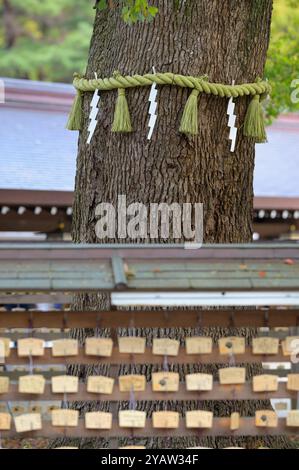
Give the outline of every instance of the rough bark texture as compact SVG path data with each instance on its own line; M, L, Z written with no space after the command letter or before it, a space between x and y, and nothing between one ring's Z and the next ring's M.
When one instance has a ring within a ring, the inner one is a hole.
M178 133L180 118L190 91L174 87L160 87L158 98L158 121L152 140L147 142L148 108L149 88L128 90L127 95L135 133L126 135L111 134L111 128L116 92L102 93L98 124L91 145L86 145L88 119L91 94L84 95L84 129L80 135L73 220L73 241L80 243L100 242L95 237L95 206L102 201L116 204L118 195L126 194L128 204L135 202L148 203L199 202L204 203L204 240L211 243L251 242L252 232L254 143L239 132L236 153L230 153L226 112L227 100L211 96L201 95L199 107L199 137L189 139ZM116 10L97 12L91 45L86 77L92 78L95 71L100 76L110 76L117 70L123 74L148 73L153 65L160 72L171 72L198 76L208 74L210 81L230 83L234 80L238 83L252 82L263 73L269 38L272 4L272 0L204 0L179 2L172 0L152 2L159 6L159 14L152 24L138 24L132 27L125 25ZM183 447L201 444L222 447L239 443L254 447L262 444L283 447L290 445L283 439L264 438L266 439L209 439L151 440L146 441L147 447ZM212 409L216 415L227 415L237 408L245 415L252 415L257 408L269 407L269 402L201 402L200 406ZM108 297L95 295L76 298L77 309L97 309L109 307ZM150 342L152 336L173 336L181 338L195 332L190 330L146 331L134 333L146 335ZM69 372L83 377L91 373L109 372L109 368L72 367ZM248 99L236 99L237 126L242 126ZM196 333L213 335L215 339L234 331L226 329L199 329ZM179 369L183 376L187 370L209 370L216 375L217 365L208 368L202 364ZM180 402L170 402L169 407L183 411L199 404L191 401L184 408ZM80 446L108 446L107 441L81 441ZM121 372L138 370L150 376L151 369L147 366L139 368L128 366ZM248 367L248 378L261 370L260 365ZM249 339L257 331L245 329L237 332ZM93 332L78 330L72 334L80 338ZM153 403L140 403L138 407L152 411ZM78 403L77 408L89 409L89 404ZM106 241L119 242L125 241L114 239Z

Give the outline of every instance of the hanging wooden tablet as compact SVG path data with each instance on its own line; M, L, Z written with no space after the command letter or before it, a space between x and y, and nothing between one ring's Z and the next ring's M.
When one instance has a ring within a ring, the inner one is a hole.
M52 426L63 427L74 427L78 426L79 412L78 410L66 409L56 409L51 411L51 418Z
M9 357L10 353L10 338L4 337L0 337L0 363L2 358L6 359L5 358Z
M211 354L212 352L213 345L213 341L211 337L188 337L185 339L186 347L186 355L203 354Z
M44 340L36 338L22 338L24 339L19 339L17 342L17 346L18 356L20 357L39 356L43 356L44 354Z
M256 392L273 392L278 390L278 377L274 375L270 375L264 374L264 375L253 376L253 391Z
M283 342L282 340L282 347L283 355L286 356L291 356L292 354L296 354L296 351L298 356L299 352L299 336L287 336Z
M219 353L222 355L228 355L232 354L236 355L241 354L245 354L245 338L241 337L226 337L218 339Z
M255 425L258 427L270 427L274 428L277 427L278 423L278 419L277 415L274 411L270 410L257 410L255 414Z
M287 390L291 391L295 391L299 392L299 374L288 374L287 386Z
M55 376L51 378L51 385L52 393L77 393L79 389L79 381L78 377L74 376L63 375L61 376Z
M113 393L114 381L114 379L112 378L107 377L103 376L89 376L87 380L87 392L92 393L110 395Z
M132 392L130 391L139 392L144 391L146 386L146 377L142 375L122 375L124 376L119 376L119 388L120 392Z
M240 414L237 412L235 412L231 414L230 419L230 429L231 431L235 431L239 429L240 427Z
M119 337L118 340L119 347L119 351L120 353L131 354L145 354L146 338L138 337Z
M54 340L52 344L52 356L55 357L63 357L74 356L78 355L79 349L79 347L78 340L74 339L61 339L57 340Z
M231 367L229 368L220 369L219 372L219 376L220 384L225 385L232 385L243 384L245 383L246 375L246 370L245 368L237 367Z
M10 381L9 377L1 376L0 377L0 395L3 394L5 394L9 392L9 387Z
M179 427L179 414L178 412L170 411L155 411L157 412L153 412L152 418L153 426L154 428L163 429L175 429Z
M179 374L174 372L158 372L152 374L152 390L155 392L175 392L179 390Z
M144 428L146 423L146 412L134 410L123 410L119 411L119 427L124 428Z
M292 410L288 412L286 422L287 427L299 427L299 410Z
M166 338L154 338L153 341L153 347L152 351L154 355L173 356L178 356L179 352L180 343L178 340Z
M11 416L9 413L1 412L0 413L0 431L6 431L11 429Z
M106 412L88 412L86 413L85 414L85 428L88 429L96 429L101 430L99 429L107 430L112 428L112 413Z
M252 338L252 350L253 354L260 355L266 354L270 355L274 355L278 354L279 348L279 338L263 337Z
M16 426L16 432L19 433L34 431L40 430L42 429L42 425L41 414L39 413L25 413L27 414L22 414L14 418L15 428Z
M27 375L19 377L18 388L19 393L30 394L43 394L45 389L45 378L41 375Z
M111 357L113 348L113 342L111 338L107 338L89 337L90 338L86 338L85 345L85 354L91 356L107 357Z
M190 374L186 375L185 380L186 378L186 387L187 391L211 391L213 388L213 375L209 374L200 373L196 373L194 374Z
M187 411L186 414L186 427L189 428L212 428L213 424L213 413L208 411L196 410L192 410L194 411Z

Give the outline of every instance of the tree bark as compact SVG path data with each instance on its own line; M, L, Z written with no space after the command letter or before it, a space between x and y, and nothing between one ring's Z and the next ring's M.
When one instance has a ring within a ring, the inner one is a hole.
M204 241L211 243L232 243L251 242L252 236L254 143L239 131L235 154L230 152L229 134L226 99L202 94L199 105L199 135L191 139L178 132L182 112L190 91L176 87L158 87L158 118L152 141L147 141L149 87L127 90L127 97L135 131L131 134L112 134L111 129L116 92L102 92L97 127L90 146L86 144L91 94L84 94L84 128L80 134L73 219L73 241L79 243L97 243L95 232L95 206L101 202L117 203L117 195L126 195L128 204L136 202L148 205L152 203L204 203ZM123 23L117 10L97 11L91 44L86 76L92 79L95 71L100 77L107 77L118 71L123 74L149 73L154 65L157 71L199 76L207 74L211 81L230 84L234 79L236 83L248 83L263 75L269 39L272 7L272 0L205 0L178 2L174 0L158 0L159 13L152 23L129 26ZM201 443L219 447L247 441L247 446L256 446L257 442L278 447L288 445L284 439L204 439L167 441L159 442L155 439L146 441L148 448L160 445L180 447ZM252 415L257 408L270 407L270 402L201 402L201 407L213 409L215 415L228 415L232 410L239 409L244 414ZM193 333L212 334L214 338L237 332L227 329L199 329L195 331L188 330L154 331L136 331L137 335L145 333L150 342L152 336L164 335L182 338ZM76 298L77 309L99 309L109 307L108 296L86 296ZM236 102L237 126L242 126L249 98L238 98ZM100 365L96 369L88 367L72 367L70 372L85 377L87 373L103 371ZM171 407L183 411L199 404L192 401L183 408L182 403L171 402ZM137 370L150 376L151 368L147 366L139 368L129 366L122 371ZM197 365L191 370L209 370L216 374L217 366ZM256 334L255 330L244 329L236 333L249 338ZM249 377L262 369L259 364L248 368ZM93 332L77 331L72 334L81 338ZM151 412L153 403L139 405ZM106 240L115 243L133 240L116 239ZM102 441L96 441L95 446L109 445ZM80 402L79 408L86 409L86 405ZM171 235L169 242L174 241ZM186 371L180 368L182 374Z

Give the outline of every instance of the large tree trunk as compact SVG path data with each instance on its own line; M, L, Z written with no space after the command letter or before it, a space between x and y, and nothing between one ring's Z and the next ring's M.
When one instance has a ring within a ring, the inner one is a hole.
M140 202L147 205L154 202L204 203L204 241L212 243L227 243L250 242L252 238L254 143L239 132L236 153L230 153L226 112L228 100L202 94L199 106L199 136L189 139L178 132L180 119L189 91L175 87L159 87L158 102L158 121L152 140L147 142L148 108L148 88L130 89L127 94L134 130L132 134L111 134L111 128L116 92L102 92L98 124L91 145L86 144L88 120L91 94L84 94L84 129L80 135L73 220L73 238L75 242L98 242L95 235L95 206L101 202L110 202L116 205L118 195L127 195L127 203ZM102 77L111 76L115 70L123 74L148 73L154 65L157 71L199 76L208 74L210 81L230 84L234 79L236 83L254 82L258 76L262 77L269 40L272 0L204 0L179 2L159 0L154 2L159 8L159 13L153 23L130 26L123 23L117 10L97 12L87 68L87 78L93 78L95 72ZM245 414L252 414L257 407L269 406L269 402L231 402L219 403L207 402L200 405L214 409L215 415L225 415L237 408ZM195 445L199 442L217 446L229 445L227 439L200 439L159 443L154 439L147 442L148 446L178 446ZM76 301L77 308L98 309L109 306L109 299L104 296L83 296ZM246 98L236 99L237 126L242 125L248 102ZM92 368L73 367L70 372L84 377ZM195 332L179 330L166 333L180 337ZM212 329L213 338L226 334L228 330ZM265 439L266 445L284 445L284 441ZM257 332L243 329L240 333L249 338ZM261 369L257 365L248 368L249 376ZM164 333L160 331L146 331L147 337ZM142 371L150 376L150 367L142 367ZM182 409L181 403L171 403L173 408ZM247 439L247 445L256 445L255 439ZM73 333L78 337L89 333L81 331ZM212 331L199 329L197 333L210 333ZM196 406L195 402L185 405L189 408ZM107 445L99 440L95 445ZM205 366L199 365L199 370L206 370ZM208 370L216 372L216 365ZM148 411L152 410L152 404L148 404ZM237 440L231 439L229 444L234 444ZM114 239L115 243L125 241ZM86 408L81 402L79 408ZM99 364L97 371L103 370Z

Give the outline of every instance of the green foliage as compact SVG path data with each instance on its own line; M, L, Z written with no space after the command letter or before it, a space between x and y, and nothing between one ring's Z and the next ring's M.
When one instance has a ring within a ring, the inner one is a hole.
M139 21L151 21L155 16L158 12L158 8L155 7L149 4L148 0L121 0L120 3L122 16L125 22L129 24L133 24ZM100 0L96 3L96 7L100 10L103 10L109 6L109 0Z

